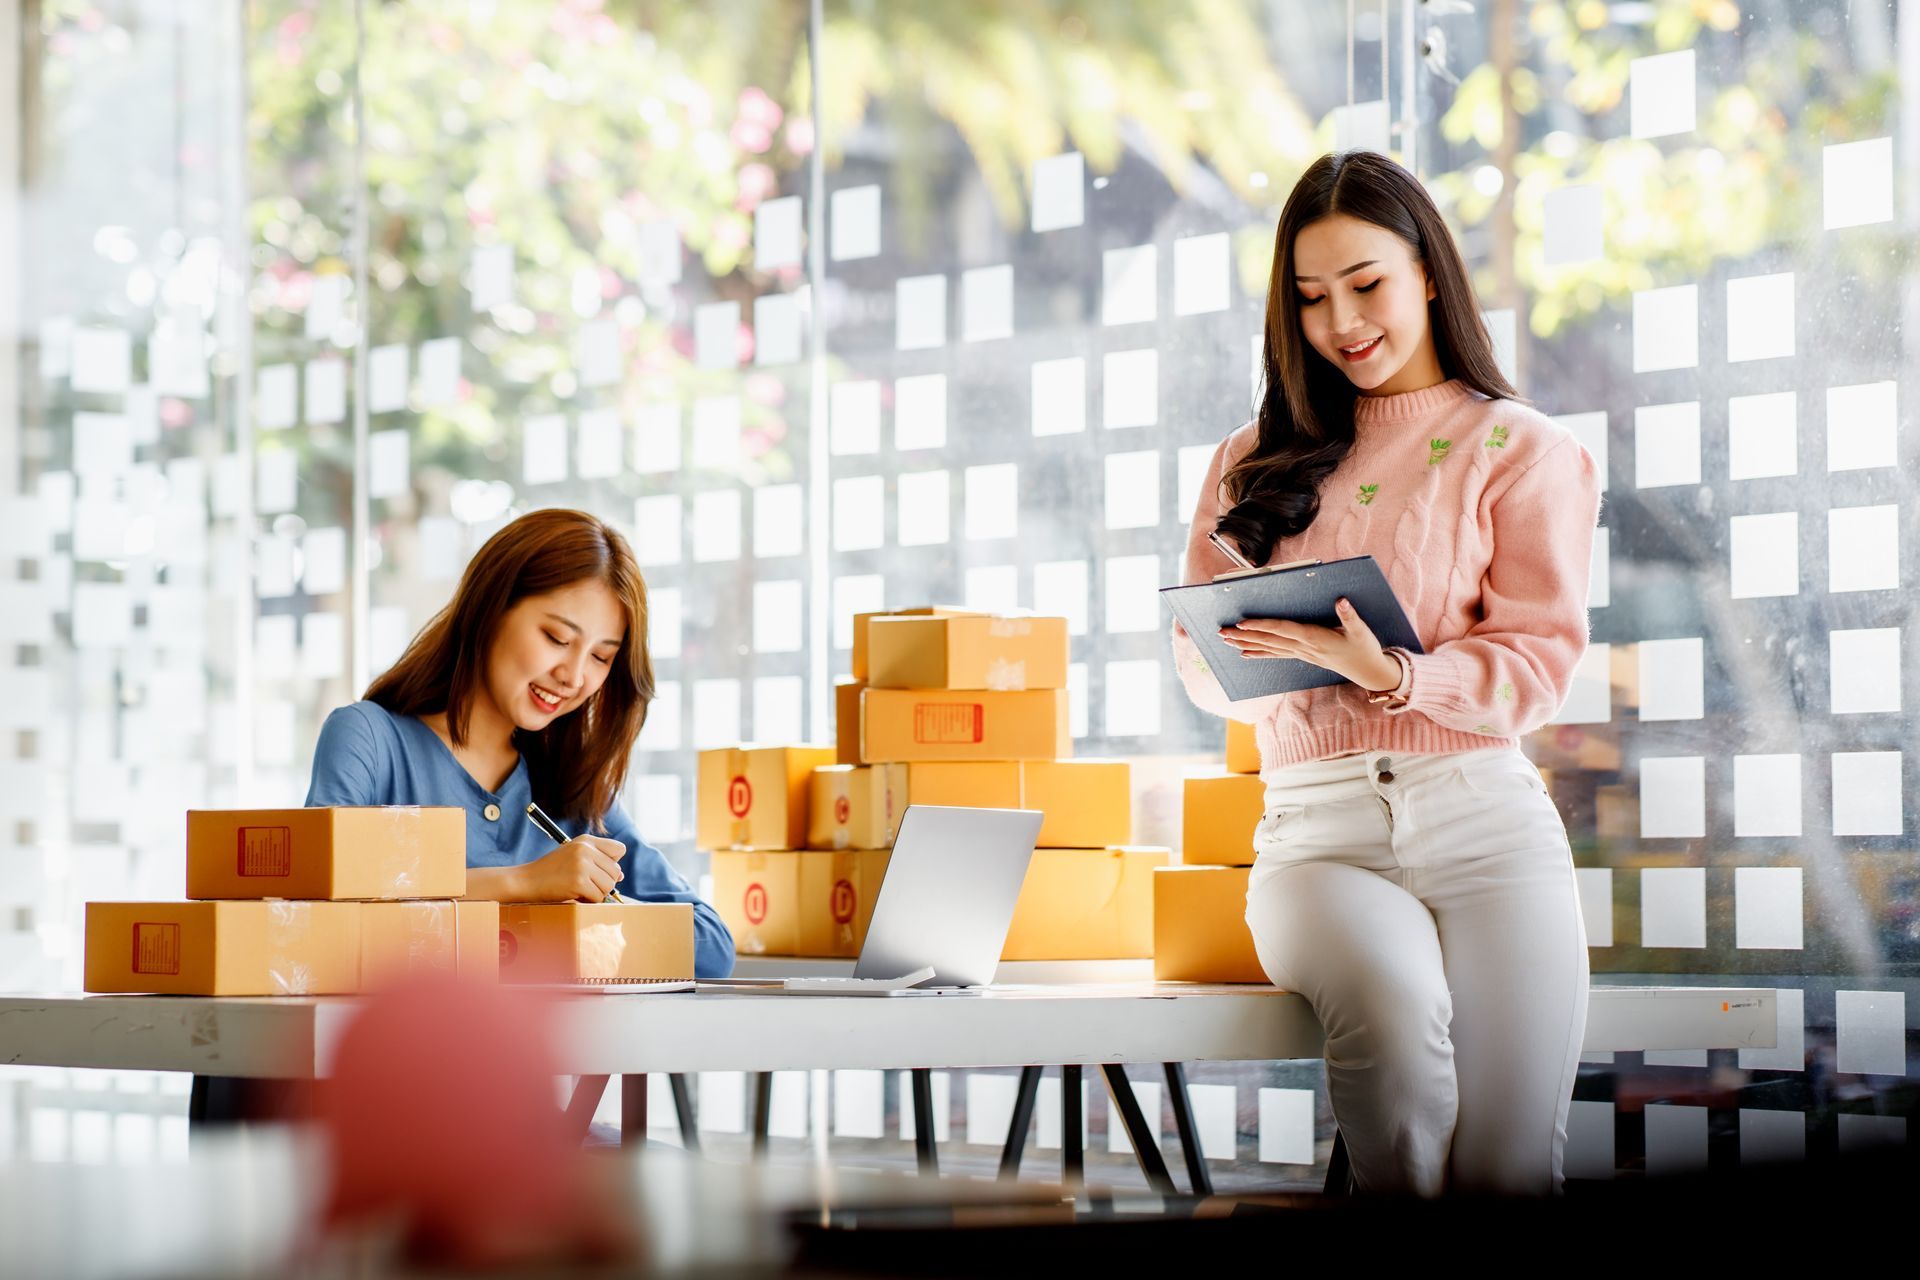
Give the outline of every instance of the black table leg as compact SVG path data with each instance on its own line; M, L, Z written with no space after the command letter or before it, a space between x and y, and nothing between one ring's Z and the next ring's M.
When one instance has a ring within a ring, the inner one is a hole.
M930 1068L911 1069L912 1090L915 1120L915 1145L919 1171L927 1175L937 1175L938 1167L934 1110Z
M1063 1183L1070 1186L1080 1185L1084 1180L1083 1110L1082 1069L1080 1065L1063 1065L1061 1069L1062 1111L1062 1171Z
M772 1098L773 1073L763 1071L754 1073L754 1094L752 1150L756 1156L764 1155L768 1151L770 1140L770 1117Z
M1135 1095L1123 1065L1113 1064L1103 1068L1111 1099L1134 1149L1143 1172L1152 1190L1163 1195L1174 1195L1176 1189L1158 1143L1157 1136L1149 1124Z
M1006 1180L1017 1179L1043 1069L1038 1066L1025 1066L1022 1070L1017 1089L1015 1104L998 1173L999 1178Z
M621 1080L621 1143L624 1148L638 1149L643 1148L646 1140L648 1123L648 1078L645 1073L622 1075Z
M687 1077L684 1073L670 1073L669 1080L684 1149L697 1154L701 1148L697 1128L695 1112Z
M604 1074L579 1076L565 1113L568 1132L575 1143L585 1141L594 1115L607 1087L609 1076Z
M1170 1062L1165 1064L1166 1082L1193 1194L1199 1196L1210 1196L1213 1192L1211 1182L1200 1147L1182 1065L1178 1063Z
M193 1133L205 1133L217 1127L251 1123L296 1122L314 1118L316 1085L313 1080L276 1079L195 1075L191 1086L188 1111L190 1140Z

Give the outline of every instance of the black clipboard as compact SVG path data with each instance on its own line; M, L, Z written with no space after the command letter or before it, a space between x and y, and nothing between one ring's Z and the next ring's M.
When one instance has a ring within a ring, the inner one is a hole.
M1248 618L1279 618L1333 628L1340 625L1334 602L1347 597L1383 648L1402 648L1412 653L1425 653L1413 628L1374 557L1361 556L1276 570L1231 574L1211 582L1161 588L1161 593L1231 702L1345 683L1345 677L1300 660L1272 658L1249 659L1219 637L1218 631Z

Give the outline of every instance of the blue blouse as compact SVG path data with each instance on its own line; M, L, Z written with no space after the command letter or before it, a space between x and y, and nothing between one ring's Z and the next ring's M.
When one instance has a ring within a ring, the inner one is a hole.
M315 751L306 806L363 805L440 805L461 807L466 813L468 866L501 867L526 864L550 852L554 843L526 818L525 809L532 797L526 761L522 757L498 792L488 792L463 767L433 729L415 717L394 715L374 702L362 701L334 710L325 721ZM701 977L726 977L733 969L734 947L730 932L710 905L702 901L659 851L644 841L617 803L604 816L607 836L625 845L619 892L645 902L686 902L694 907L696 974ZM490 805L498 817L486 817Z

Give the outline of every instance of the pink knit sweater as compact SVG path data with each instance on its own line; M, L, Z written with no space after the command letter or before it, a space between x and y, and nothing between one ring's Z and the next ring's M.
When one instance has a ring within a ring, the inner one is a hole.
M1412 656L1411 701L1394 713L1368 702L1366 692L1349 683L1235 703L1227 700L1192 641L1174 626L1175 666L1192 700L1204 710L1254 724L1264 774L1294 764L1360 751L1446 753L1506 744L1547 722L1561 707L1587 642L1586 599L1601 486L1594 462L1569 431L1513 401L1487 400L1455 380L1410 393L1358 399L1354 448L1324 484L1318 516L1304 534L1278 542L1268 563L1372 555L1379 561L1427 652ZM1201 490L1188 542L1183 583L1204 582L1234 566L1205 539L1225 510L1219 481L1226 467L1253 447L1256 428L1250 423L1233 432L1216 451Z

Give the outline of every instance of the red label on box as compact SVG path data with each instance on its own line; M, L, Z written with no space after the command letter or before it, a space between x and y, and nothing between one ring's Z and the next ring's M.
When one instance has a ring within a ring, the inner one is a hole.
M857 905L857 894L849 881L842 879L835 882L832 893L831 906L833 917L837 923L845 924L853 919Z
M728 803L730 812L734 818L743 818L752 808L752 787L746 776L736 776L731 779L728 790Z
M914 742L928 744L978 744L984 740L984 706L978 703L946 704L927 703L915 706L914 729Z
M241 877L286 877L291 873L291 842L290 829L286 827L244 827L239 829L237 837L237 870Z
M755 926L761 923L766 919L768 905L766 892L763 886L757 883L749 884L745 892L743 906L748 921Z
M498 961L501 966L510 966L517 957L518 945L517 938L510 930L500 929L498 939Z
M178 923L138 922L133 925L132 972L145 974L178 975L180 971L181 945L180 940L181 928Z
M850 823L851 807L848 797L842 796L836 799L834 807L834 819L837 824L844 825Z

